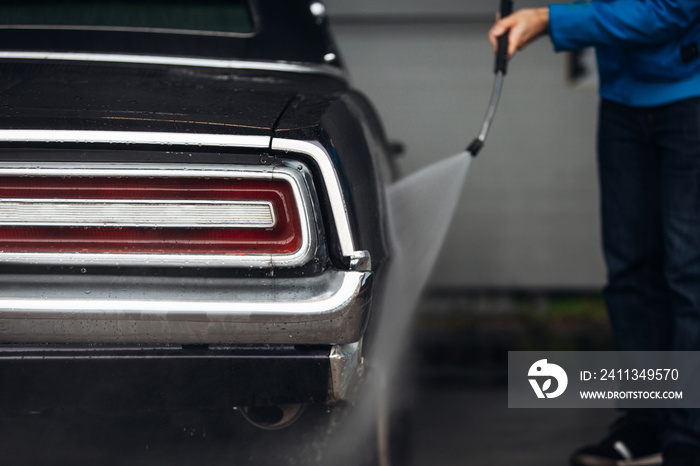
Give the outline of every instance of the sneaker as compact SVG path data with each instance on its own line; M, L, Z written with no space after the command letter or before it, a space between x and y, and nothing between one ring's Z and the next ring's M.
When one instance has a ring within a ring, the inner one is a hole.
M700 447L686 444L672 444L664 450L664 457L663 466L700 466Z
M644 422L632 421L626 417L622 417L612 425L610 434L598 444L586 446L574 452L570 460L571 466L662 466L660 431L656 425Z

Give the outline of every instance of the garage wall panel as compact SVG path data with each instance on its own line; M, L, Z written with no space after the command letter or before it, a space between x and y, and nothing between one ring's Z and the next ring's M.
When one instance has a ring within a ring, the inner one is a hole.
M431 282L433 288L495 288L596 289L602 284L604 275L599 245L598 202L594 145L597 96L595 88L574 88L565 80L566 56L554 54L550 43L543 39L515 58L511 63L498 113L486 147L472 165L455 220ZM404 142L408 149L401 166L406 174L459 151L478 133L491 92L493 59L486 37L497 2L436 0L429 2L421 0L344 1L334 0L326 2L333 30L356 87L367 94L379 110L390 137Z

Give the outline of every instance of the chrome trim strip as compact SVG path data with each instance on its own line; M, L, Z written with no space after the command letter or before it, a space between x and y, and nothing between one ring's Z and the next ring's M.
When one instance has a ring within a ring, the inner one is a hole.
M0 200L0 226L51 226L76 227L203 228L271 228L276 225L273 203L264 201L218 201L196 200L138 200L116 199L20 199L8 198Z
M133 164L123 165L117 164L80 166L72 164L43 163L30 166L25 163L0 163L0 175L19 176L79 176L102 177L177 177L271 179L284 180L291 185L299 211L302 234L302 245L299 250L292 254L279 255L263 254L239 255L211 254L155 254L69 253L0 253L0 263L57 264L75 265L80 264L125 266L129 265L140 266L225 267L288 267L302 265L312 259L318 246L313 219L313 208L308 187L298 170L286 167L279 167L220 165L192 165L185 167L169 164L158 166Z
M101 177L128 176L134 178L147 178L163 176L165 172L169 178L203 178L210 177L227 178L232 176L245 178L272 179L272 171L279 171L283 167L264 166L213 164L177 164L173 163L157 164L135 163L82 163L78 164L73 162L0 162L0 176L29 176L76 177L80 176Z
M7 277L0 293L0 342L43 342L220 343L331 344L343 344L359 341L369 310L369 291L372 273L330 270L319 277L300 278L283 280L274 279L189 279L125 278L80 276L69 281L69 277L37 277L33 282L25 278Z
M77 61L158 65L199 67L207 68L253 70L307 74L318 74L346 80L347 76L344 70L330 65L248 60L198 58L188 57L117 54L83 53L71 53L40 51L35 52L25 51L0 51L0 59L54 60L59 61Z
M297 301L267 301L263 302L247 301L179 301L157 300L115 299L24 299L0 298L0 306L2 318L27 318L26 312L32 312L32 316L44 318L66 318L65 311L72 314L91 313L100 313L100 320L135 318L142 320L161 320L166 313L168 320L177 320L225 315L232 321L238 320L247 321L253 316L263 317L267 320L276 316L288 322L307 321L313 317L331 312L344 306L358 291L365 273L357 272L343 272L342 280L338 288L318 299L308 299Z
M84 143L129 144L168 145L228 147L246 147L264 149L269 147L270 140L269 136L250 136L234 135L178 133L146 132L104 131L59 130L6 130L0 130L0 142L61 142Z
M272 150L301 153L311 157L317 163L325 182L343 256L350 257L356 250L351 230L346 203L342 191L342 186L331 157L322 145L315 141L306 141L277 138L273 138L271 145Z

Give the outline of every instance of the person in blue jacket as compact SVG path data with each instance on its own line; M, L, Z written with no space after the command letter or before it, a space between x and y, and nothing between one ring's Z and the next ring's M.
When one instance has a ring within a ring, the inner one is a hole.
M556 51L575 50L594 45L597 54L601 98L598 133L598 160L600 184L603 250L607 269L607 285L603 291L618 349L629 351L700 350L700 0L593 0L520 10L496 22L488 34L495 49L497 37L508 33L510 57L537 38L548 34ZM582 448L572 455L571 464L577 466L633 465L700 466L700 409L633 409L627 411L600 443Z

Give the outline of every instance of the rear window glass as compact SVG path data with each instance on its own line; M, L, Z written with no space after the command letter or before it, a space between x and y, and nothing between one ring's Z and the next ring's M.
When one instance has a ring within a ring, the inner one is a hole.
M0 1L0 27L12 27L23 28L40 27L70 29L88 29L131 30L143 32L186 32L194 34L250 34L254 32L254 25L250 8L246 0L207 0L197 1L169 0L165 1L151 0L123 1L42 1L22 0L22 1Z

